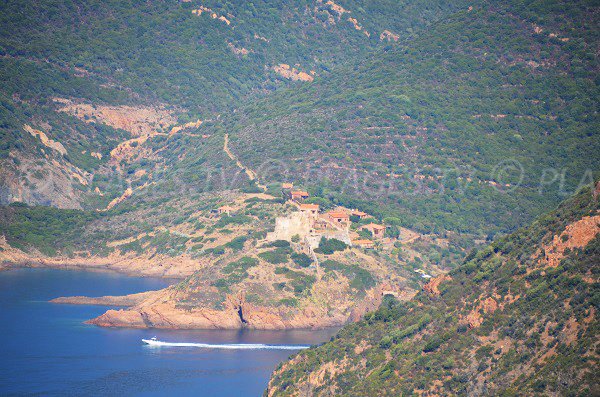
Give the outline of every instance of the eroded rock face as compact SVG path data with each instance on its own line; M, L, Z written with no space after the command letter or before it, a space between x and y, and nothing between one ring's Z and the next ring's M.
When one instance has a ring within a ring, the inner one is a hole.
M31 148L11 149L7 158L0 160L0 204L8 204L14 202L22 202L31 205L41 205L69 209L82 209L80 204L86 187L92 179L92 175L71 163L67 156L68 152L64 145L56 139L54 135L49 136L51 128L47 124L44 128L45 132L37 127L35 128L25 123L21 132L25 135L31 135L35 143L35 151Z
M341 326L348 322L358 321L364 314L378 308L381 303L384 293L390 293L390 287L381 285L369 291L356 304L348 303L344 307L336 308L314 303L304 304L300 307L293 308L280 305L276 307L272 306L257 305L247 301L244 291L228 295L220 310L204 307L182 309L176 305L177 293L171 288L151 293L140 303L128 309L110 310L86 323L107 327L157 328L176 329L252 329L271 330L294 329L300 328L313 329Z
M129 132L135 136L149 135L175 124L176 120L172 115L172 112L165 109L156 107L130 106L111 106L95 105L84 103L76 103L70 100L61 98L54 98L55 102L62 104L58 111L70 114L87 122L101 122L114 128L121 129Z
M564 256L565 250L585 247L600 231L600 215L585 217L567 226L563 232L554 236L551 242L543 247L542 252L542 256L539 260L539 264L543 267L555 267L559 265Z
M54 150L63 155L67 155L67 152L63 145L59 142L51 139L41 130L35 129L30 126L26 124L24 126L24 130L30 133L33 137L38 137L43 145L53 150Z
M496 300L492 297L488 297L480 302L468 315L463 318L461 322L468 325L470 329L479 327L483 321L483 317L481 313L485 314L494 313L498 308L498 304Z
M22 202L31 205L41 205L67 209L81 209L80 203L82 192L74 188L75 184L87 185L91 175L81 170L62 158L57 157L58 159L48 156L41 161L24 153L15 152L11 154L9 158L0 162L0 204L9 204L13 202Z
M384 41L384 40L397 42L398 41L400 37L396 34L388 30L384 30L380 35L379 37L380 41Z
M302 328L323 328L343 325L348 318L341 313L331 316L325 310L315 307L308 307L298 310L293 310L283 307L278 308L259 306L246 302L243 294L228 296L222 310L218 310L207 308L200 308L189 310L180 309L167 300L157 303L157 296L165 296L163 291L137 306L130 309L110 310L98 317L86 323L107 327L151 328L182 329L239 329L243 328L252 329L272 330Z
M98 317L86 323L106 327L152 328L179 329L237 329L242 328L242 324L236 311L221 311L205 309L188 312L180 310L169 304L160 304L147 309L127 310L110 310Z
M314 77L310 74L299 70L286 64L280 64L273 67L273 70L281 76L288 79L295 81L302 81L309 82L314 80Z
M423 286L423 290L427 292L432 295L436 296L440 295L439 287L442 282L451 280L450 276L444 275L442 275L431 279L428 283Z

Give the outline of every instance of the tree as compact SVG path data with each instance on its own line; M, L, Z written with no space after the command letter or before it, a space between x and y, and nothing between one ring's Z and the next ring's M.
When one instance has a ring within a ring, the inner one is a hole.
M332 254L336 251L341 251L345 250L348 246L347 244L341 241L334 238L329 239L322 237L320 241L319 246L315 251L316 252L322 253L327 255Z

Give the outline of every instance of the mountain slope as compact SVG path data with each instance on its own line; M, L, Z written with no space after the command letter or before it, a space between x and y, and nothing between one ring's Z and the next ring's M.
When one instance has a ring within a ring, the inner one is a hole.
M0 10L0 48L6 56L44 60L63 66L75 67L95 79L126 87L141 95L166 103L216 110L254 91L273 90L277 74L272 68L278 64L299 65L299 69L306 72L314 70L320 75L333 66L389 41L379 37L386 30L405 37L462 6L465 2L422 1L403 3L382 0L374 2L348 0L336 2L293 0L274 4L267 1L242 2L192 1L67 1L45 0L36 2L5 1ZM353 18L362 29L354 28Z
M345 327L327 344L298 354L275 371L265 396L320 395L440 395L451 394L490 395L598 395L598 281L600 257L600 215L598 199L600 188L599 183L595 189L585 189L533 224L499 240L487 248L469 256L462 265L448 275L433 280L410 302L399 303L390 298L378 311L365 316L364 321Z
M159 123L146 123L144 134L159 135L175 128L217 119L248 99L267 95L278 89L307 83L315 78L327 78L335 67L365 56L372 50L389 46L413 36L440 18L464 6L464 1L445 2L428 0L405 3L385 1L285 1L285 7L265 1L224 3L212 1L66 1L45 0L36 2L8 1L0 5L0 163L0 203L16 201L67 208L102 209L129 188L144 185L127 174L135 167L126 167L131 160L141 158L142 165L156 160L149 148L131 150L130 144L148 146L133 125L149 117ZM172 163L177 158L164 141L157 149ZM41 135L64 146L64 151L51 150L40 139ZM114 160L113 151L127 154ZM152 172L148 169L146 178L151 180ZM194 142L201 151L204 144Z
M584 183L590 183L599 155L597 100L598 96L598 6L592 1L565 2L556 0L540 2L526 1L478 2L438 22L414 40L375 54L356 66L338 68L333 76L293 90L283 91L241 108L224 122L224 128L230 133L232 146L244 163L256 170L266 180L295 179L313 187L312 192L323 198L401 218L406 226L417 226L422 231L446 229L485 233L511 230L573 193Z
M190 180L222 172L203 160L207 144L216 152L226 132L230 134L232 151L266 183L296 180L324 201L361 208L382 218L395 217L405 226L425 233L452 231L487 235L512 230L593 180L594 164L598 162L597 69L597 6L590 1L502 2L383 2L291 2L286 12L266 2L228 4L183 2L103 3L57 3L50 0L37 4L6 4L0 41L5 55L0 59L4 118L0 164L1 200L72 208L103 209L126 192L153 182L174 194ZM117 107L126 118L135 119L149 111L164 119L161 128L150 127L153 136L147 140L92 109ZM38 138L25 131L26 125L64 146L67 155L46 148ZM168 131L199 121L203 124L171 136ZM291 81L303 72L312 79L311 69L316 71L316 81ZM386 30L398 36L383 36L374 34ZM80 25L76 31L69 27L72 19ZM73 102L68 113L63 101ZM352 18L365 29L356 30ZM268 94L263 101L253 99ZM216 138L208 142L201 136Z

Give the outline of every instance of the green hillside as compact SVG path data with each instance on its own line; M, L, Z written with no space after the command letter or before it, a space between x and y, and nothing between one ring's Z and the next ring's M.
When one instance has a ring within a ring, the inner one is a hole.
M214 111L222 111L223 107L251 94L272 91L277 85L278 78L270 67L280 64L298 65L305 71L315 70L318 75L327 75L330 69L374 48L388 44L388 40L380 40L381 32L388 30L404 38L465 5L464 1L447 2L428 0L404 3L383 0L375 1L340 1L339 5L333 2L293 0L284 3L264 1L244 2L190 1L67 1L45 0L36 2L6 1L0 7L0 51L4 56L23 62L30 60L45 62L58 68L82 68L94 81L116 85L151 100ZM348 18L355 18L363 30L356 30ZM233 48L246 49L248 53L235 53ZM209 9L198 15L192 10Z
M59 111L62 105L53 99L67 99L95 106L125 106L164 107L180 123L219 118L249 99L268 95L279 89L306 84L281 75L275 68L284 63L307 79L328 78L336 67L359 59L378 48L386 48L414 36L441 18L463 7L464 1L447 2L427 0L404 3L389 1L289 1L284 4L268 2L100 1L44 1L8 1L0 4L0 165L0 202L8 203L16 199L31 204L57 206L63 208L102 208L126 188L130 182L109 164L110 152L121 142L132 137L130 133L107 125L89 123ZM35 138L24 132L24 124L39 130L65 147L67 155L46 150ZM171 163L175 157L167 146L161 155ZM87 186L72 178L73 171L88 180ZM99 197L94 191L97 186L105 196ZM89 153L100 153L103 159L95 158ZM204 146L194 141L199 151Z
M481 232L511 230L573 193L583 180L588 184L599 158L600 148L597 108L598 34L597 5L588 1L569 2L561 1L527 2L474 2L471 11L465 9L437 23L419 37L400 46L375 53L355 67L339 67L332 76L292 90L282 91L243 108L224 121L224 128L232 134L232 145L244 163L262 172L265 180L299 180L312 187L312 192L327 199L380 212L384 216L395 216L423 231L446 229Z
M598 186L593 194L589 188L584 190L532 224L467 257L462 265L445 276L431 282L412 301L399 303L392 297L377 310L358 323L346 326L328 343L298 354L275 371L265 395L287 396L296 395L327 396L390 396L426 394L449 395L598 395L598 279L600 252Z
M184 2L47 2L5 3L1 6L0 109L0 202L22 201L29 204L89 210L106 209L115 198L123 206L133 205L119 199L129 187L146 202L232 189L258 190L245 176L245 167L254 171L261 182L276 192L277 183L291 181L309 190L314 201L330 207L338 204L367 211L383 221L429 234L460 233L487 238L516 229L593 180L600 157L597 72L598 6L592 1L439 2L435 1L387 2L293 2L285 9L267 2L206 3ZM100 116L63 111L64 101L100 112L104 108L149 110L168 120L160 127L153 126L149 138L131 143L129 154L114 158L110 152L138 136ZM313 82L287 80L272 68L283 63L313 78ZM47 148L28 126L64 146L65 154ZM168 134L171 127L199 119L203 123L180 134ZM244 171L223 152L225 134Z
M32 265L111 270L138 276L178 278L182 281L121 312L111 310L96 319L95 325L132 327L288 329L347 325L329 343L298 353L274 372L266 396L532 395L600 395L598 372L598 311L600 156L600 2L596 0L264 0L242 1L190 0L5 0L0 3L0 269ZM318 210L290 200L289 184L310 194L304 203L319 204Z

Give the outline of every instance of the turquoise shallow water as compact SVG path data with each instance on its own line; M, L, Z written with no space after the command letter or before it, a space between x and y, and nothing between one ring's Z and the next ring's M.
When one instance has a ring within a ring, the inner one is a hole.
M78 295L94 296L126 294L161 288L168 284L165 280L127 277L108 273L97 273L43 269L18 269L0 273L0 395L82 396L86 395L112 395L168 396L179 395L210 396L260 396L266 386L270 374L277 364L296 352L287 350L228 350L181 347L154 348L142 344L141 339L154 336L163 341L220 344L241 343L300 345L319 344L334 335L334 330L312 331L305 330L283 331L187 331L163 330L107 329L81 324L86 320L103 313L107 308L100 306L58 305L47 302L55 297Z

